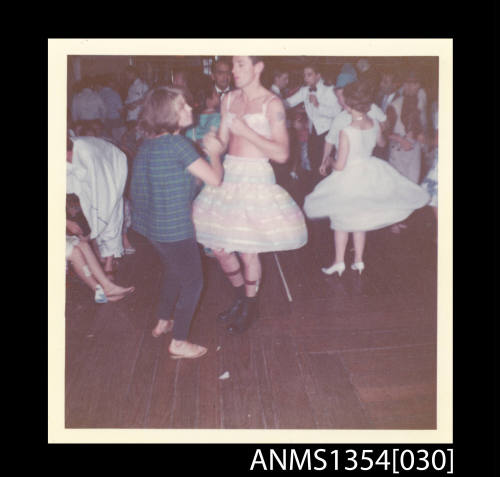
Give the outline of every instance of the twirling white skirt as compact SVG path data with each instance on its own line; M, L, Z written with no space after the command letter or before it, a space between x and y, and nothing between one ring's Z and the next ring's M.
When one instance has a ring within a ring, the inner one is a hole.
M305 198L304 209L307 216L311 218L319 218L330 217L331 229L346 231L365 231L379 229L404 220L415 210L426 205L429 201L429 195L425 190L402 175L393 167L386 162L374 157L350 159L342 171L334 171L319 183L311 193Z

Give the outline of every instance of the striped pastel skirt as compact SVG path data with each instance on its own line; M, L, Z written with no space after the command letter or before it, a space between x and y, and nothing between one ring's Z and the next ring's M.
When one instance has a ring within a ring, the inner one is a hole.
M224 163L224 179L222 185L218 187L206 185L193 203L193 220L195 227L197 241L205 246L215 250L223 250L227 252L257 253L298 249L307 243L307 230L304 217L301 210L288 193L276 183L274 173L268 159L262 158L250 158L226 155Z

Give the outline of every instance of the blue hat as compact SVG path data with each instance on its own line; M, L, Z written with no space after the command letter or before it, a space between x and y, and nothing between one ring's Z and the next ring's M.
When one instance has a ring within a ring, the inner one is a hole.
M418 72L414 70L408 70L404 76L404 81L413 82L420 82L421 80L420 76Z
M356 81L357 80L357 76L356 72L354 68L351 64L348 63L343 65L340 73L337 78L335 88L343 88L347 85Z

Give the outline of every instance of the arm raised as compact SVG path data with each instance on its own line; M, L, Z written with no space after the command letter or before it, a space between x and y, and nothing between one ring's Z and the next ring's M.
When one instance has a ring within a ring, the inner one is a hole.
M285 101L288 107L292 108L298 105L304 101L306 93L306 88L300 87L298 90L286 98Z
M187 170L194 176L200 179L208 185L217 186L221 185L222 175L221 171L217 171L214 167L215 160L213 163L208 163L204 158L199 158L187 167Z
M223 175L223 168L221 162L221 157L224 147L213 131L205 135L203 139L203 145L206 152L210 159L210 163L204 159L200 158L190 164L187 168L190 173L204 182L209 185L215 186L219 186L221 183Z
M227 123L227 119L228 106L227 106L229 99L229 94L226 94L223 99L221 105L221 120L219 128L217 132L218 140L224 145L224 151L228 147L230 132L229 134L229 129Z

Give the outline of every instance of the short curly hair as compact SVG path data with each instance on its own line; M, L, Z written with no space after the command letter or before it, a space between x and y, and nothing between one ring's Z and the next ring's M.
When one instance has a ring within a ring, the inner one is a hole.
M373 84L369 81L363 81L359 80L345 86L343 93L345 103L351 108L362 113L368 113L374 101L374 91Z

